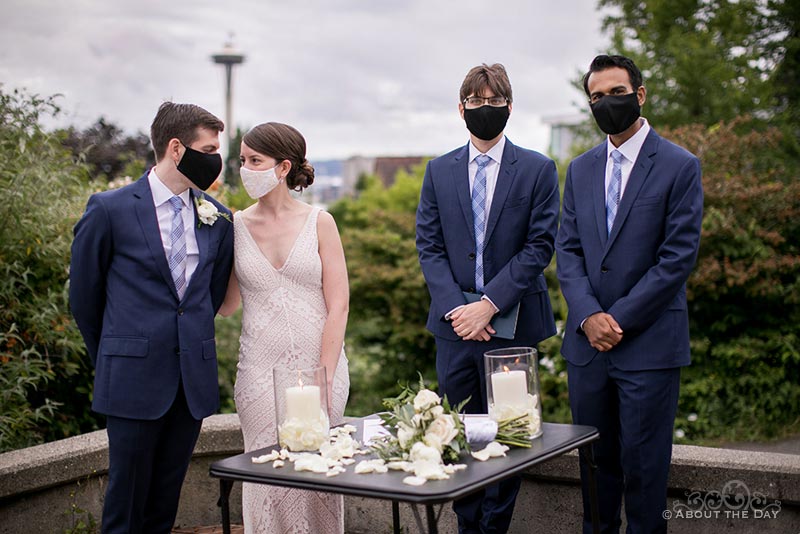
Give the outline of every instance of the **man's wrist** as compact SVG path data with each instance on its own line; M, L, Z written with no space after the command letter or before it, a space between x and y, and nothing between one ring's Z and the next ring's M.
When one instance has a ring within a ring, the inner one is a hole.
M486 294L482 295L480 300L483 301L488 302L491 306L494 312L494 313L498 313L499 309L494 303Z

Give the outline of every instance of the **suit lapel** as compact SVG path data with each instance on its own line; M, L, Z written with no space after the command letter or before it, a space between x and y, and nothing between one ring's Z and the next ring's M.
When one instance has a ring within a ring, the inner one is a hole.
M197 275L200 271L205 260L208 256L211 227L203 224L198 225L199 218L197 214L197 206L195 202L195 198L199 199L203 199L203 193L198 190L190 189L190 195L193 213L194 215L191 230L195 235L199 253L198 260L198 264L190 280L184 295L188 294L198 277Z
M503 151L503 155L496 182L492 201L489 213L486 230L485 243L488 243L496 226L517 173L515 166L517 160L516 147L507 139Z
M474 228L473 219L471 193L469 183L468 165L469 161L469 145L467 145L455 156L452 168L452 178L453 190L455 191L464 216L466 227L470 229ZM474 232L469 230L470 238L474 244Z
M158 269L167 285L177 299L178 295L170 272L162 241L153 199L146 172L139 180L133 194L135 198L135 211L146 242Z
M634 202L647 178L653 165L652 157L656 151L658 143L658 135L651 129L644 143L634 164L629 178L622 196L612 231L610 236L608 246L612 243L618 234L626 219Z
M601 243L604 247L608 239L608 233L606 219L606 205L605 176L607 160L607 141L600 145L596 150L591 173L592 195L597 228Z

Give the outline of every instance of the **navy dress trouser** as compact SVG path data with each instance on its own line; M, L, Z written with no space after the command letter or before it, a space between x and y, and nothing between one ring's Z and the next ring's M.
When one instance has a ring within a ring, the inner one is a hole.
M620 369L612 363L607 353L600 352L589 364L581 367L568 364L569 397L574 424L598 427L600 438L594 447L599 493L599 508L602 534L618 533L621 525L620 513L623 496L629 534L667 533L667 521L662 517L666 506L666 495L672 448L673 430L679 395L680 368L637 371L627 371ZM592 533L586 467L581 457L581 470L584 510L583 533Z
M194 419L189 411L181 385L171 407L163 416L155 420L130 419L111 416L107 416L107 430L109 442L109 480L104 503L102 522L102 534L169 534L174 524L182 486L203 421Z

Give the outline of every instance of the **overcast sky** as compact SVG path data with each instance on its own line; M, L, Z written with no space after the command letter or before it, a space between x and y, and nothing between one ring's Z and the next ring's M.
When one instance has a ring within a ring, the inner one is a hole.
M246 55L245 63L234 70L234 124L243 129L265 121L285 122L298 128L308 140L309 159L344 158L353 155L389 155L440 154L466 142L467 132L457 112L458 89L467 71L476 64L499 62L507 66L514 94L514 107L506 133L517 144L545 152L550 134L541 117L577 113L584 105L583 95L570 84L598 52L604 51L609 39L600 32L602 16L596 10L596 0L545 1L541 0L232 0L228 1L148 0L3 0L0 21L0 79L5 91L20 87L42 95L61 93L60 103L65 112L58 125L88 126L102 116L130 132L147 131L159 104L165 100L196 103L224 119L224 69L209 59L234 32L233 44Z

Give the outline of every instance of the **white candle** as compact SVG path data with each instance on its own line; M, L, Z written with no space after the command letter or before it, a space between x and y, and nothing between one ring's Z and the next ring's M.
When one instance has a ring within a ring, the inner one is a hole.
M509 405L524 406L527 401L528 388L526 372L521 370L511 371L507 370L493 373L491 377L494 405Z
M302 385L292 387L286 388L286 418L289 419L295 418L305 420L315 421L319 420L321 411L320 396L320 387L313 385Z

